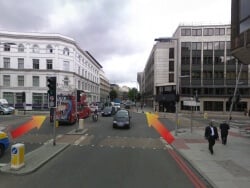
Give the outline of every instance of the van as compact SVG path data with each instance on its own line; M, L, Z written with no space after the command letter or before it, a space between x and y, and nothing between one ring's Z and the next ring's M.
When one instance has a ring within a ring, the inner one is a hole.
M4 106L2 107L7 107L11 112L12 114L14 112L15 108L11 106L9 106L8 101L5 99L0 99L0 105Z
M8 106L8 101L5 99L0 99L0 104L7 104Z

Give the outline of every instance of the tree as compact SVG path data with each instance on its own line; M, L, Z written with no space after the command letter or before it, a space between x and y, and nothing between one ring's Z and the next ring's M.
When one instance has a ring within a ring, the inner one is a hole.
M137 100L138 90L135 88L131 88L133 89L130 89L128 93L128 97L130 100L135 102Z
M109 94L110 96L110 100L113 101L116 97L117 99L117 95L118 95L116 90L111 90Z

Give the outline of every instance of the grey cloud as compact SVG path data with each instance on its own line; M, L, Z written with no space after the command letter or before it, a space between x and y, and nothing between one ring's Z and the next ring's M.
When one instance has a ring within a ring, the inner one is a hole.
M131 19L128 10L129 0L46 0L27 0L23 1L17 0L4 0L0 2L0 30L4 30L20 32L46 32L59 33L74 38L81 47L85 50L87 50L105 67L104 62L113 56L121 56L135 53L139 50L136 41L131 41L124 28L128 27L128 23ZM49 18L56 11L68 4L73 5L77 12L76 12L78 16L77 21L67 20L63 23L62 27L56 28L51 25ZM119 80L123 79L128 80L128 74L124 74L122 77L118 74L117 76Z
M45 27L48 22L48 20L47 16L49 13L53 8L53 6L49 6L41 0L36 1L28 0L23 1L13 0L8 0L6 1L0 1L0 29L4 30L19 31L29 32L30 31L39 31L39 28L44 27ZM50 1L50 5L53 5L53 0Z

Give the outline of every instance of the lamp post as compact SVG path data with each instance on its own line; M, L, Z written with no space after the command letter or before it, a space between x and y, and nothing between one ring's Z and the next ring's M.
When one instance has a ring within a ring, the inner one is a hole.
M239 82L242 68L242 64L241 64L238 76L236 82L236 84L234 92L231 103L230 108L230 110L228 120L228 125L230 123L232 110L235 100L235 97L237 90L239 84L243 84L243 82Z
M179 100L177 100L176 103L176 119L175 132L175 136L177 136L179 121L178 112L179 114ZM179 84L180 86L179 79L182 78L188 78L191 76L187 75L183 75L179 76L178 74L178 70L177 72L177 74L178 78L177 76L176 89L176 96L179 95L179 86L180 88Z

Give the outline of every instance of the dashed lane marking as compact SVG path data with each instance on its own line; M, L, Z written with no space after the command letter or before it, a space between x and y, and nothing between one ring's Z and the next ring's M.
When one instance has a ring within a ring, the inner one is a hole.
M78 139L75 141L73 145L78 145L84 140L87 138L87 135L83 135L85 136L82 136Z

